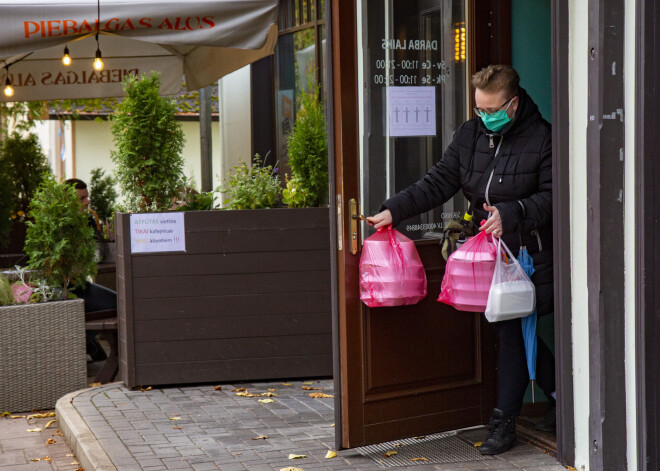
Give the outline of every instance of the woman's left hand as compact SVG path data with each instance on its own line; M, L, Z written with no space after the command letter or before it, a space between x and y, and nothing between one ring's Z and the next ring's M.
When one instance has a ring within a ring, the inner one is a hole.
M498 238L503 234L502 228L502 224L501 217L498 210L495 206L488 206L485 202L483 206L486 211L491 212L491 216L487 220L479 229Z

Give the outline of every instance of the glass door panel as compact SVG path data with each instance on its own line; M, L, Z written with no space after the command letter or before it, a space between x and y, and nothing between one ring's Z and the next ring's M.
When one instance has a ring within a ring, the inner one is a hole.
M440 159L456 128L467 119L468 99L466 7L466 0L388 0L367 0L362 15L363 91L361 167L362 213L372 215L378 211L382 202L423 177L431 166ZM415 240L438 237L447 222L462 212L466 206L463 196L461 192L442 206L429 212L402 222L397 229ZM365 237L373 233L373 229L365 225L362 232Z

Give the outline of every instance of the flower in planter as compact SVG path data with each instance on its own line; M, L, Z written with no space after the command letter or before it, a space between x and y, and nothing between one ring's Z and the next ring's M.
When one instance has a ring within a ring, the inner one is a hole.
M30 302L32 296L34 291L32 287L22 281L17 281L11 284L11 289L15 302L20 303L26 303Z
M229 178L225 186L218 188L220 193L228 193L230 198L225 201L231 209L257 209L270 208L277 205L282 191L277 173L278 168L274 168L270 165L264 166L260 155L256 153L251 167L243 160L239 165L234 167L234 173Z

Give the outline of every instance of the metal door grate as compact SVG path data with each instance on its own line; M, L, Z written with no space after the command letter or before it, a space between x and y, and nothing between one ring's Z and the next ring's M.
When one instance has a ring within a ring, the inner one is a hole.
M451 463L489 460L493 457L481 455L475 447L458 438L456 432L430 435L422 437L412 438L356 448L357 452L374 460L381 468L405 467L417 465ZM396 451L396 454L387 457L383 456L389 451ZM422 460L416 458L426 458Z

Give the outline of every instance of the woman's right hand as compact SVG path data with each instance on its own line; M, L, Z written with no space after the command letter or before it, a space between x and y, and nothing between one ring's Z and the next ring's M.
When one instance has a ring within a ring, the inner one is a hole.
M392 215L389 209L385 209L385 210L373 216L367 217L366 222L370 225L377 229L384 226L392 224L393 218L392 220Z

